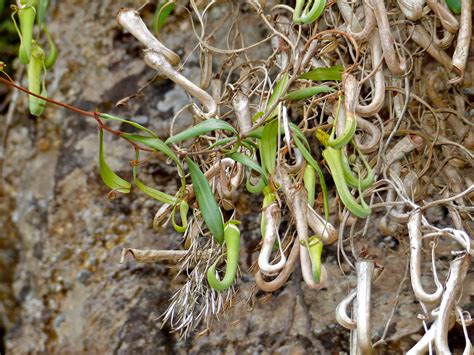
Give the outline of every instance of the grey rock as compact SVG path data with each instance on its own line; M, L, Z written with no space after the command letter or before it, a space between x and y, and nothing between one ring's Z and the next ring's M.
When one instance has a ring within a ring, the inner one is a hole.
M83 269L78 272L76 276L77 281L81 283L82 284L87 284L87 282L92 275L92 274L89 270L85 269Z

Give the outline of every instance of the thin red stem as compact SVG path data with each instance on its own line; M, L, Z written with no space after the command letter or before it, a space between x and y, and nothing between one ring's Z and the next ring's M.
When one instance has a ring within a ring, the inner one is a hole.
M54 105L65 108L86 117L91 117L95 119L99 125L99 129L102 129L108 132L125 140L135 148L144 151L150 152L154 152L154 150L147 148L142 147L131 141L122 135L126 132L120 131L107 127L104 123L100 118L100 113L96 111L86 111L72 106L34 93L10 80L0 77L0 82L17 89L28 94L44 100Z

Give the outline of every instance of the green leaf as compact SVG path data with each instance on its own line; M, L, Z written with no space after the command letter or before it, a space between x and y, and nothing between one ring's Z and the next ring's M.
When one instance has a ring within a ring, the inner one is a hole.
M137 178L135 178L135 183L138 188L144 193L150 197L160 202L167 204L173 205L177 203L178 199L175 197L148 186L143 183Z
M277 148L278 126L278 122L279 121L275 120L266 124L263 129L262 138L259 143L259 149L262 166L267 173L271 175L274 171L276 163L277 157Z
M49 0L38 0L37 11L37 20L38 24L40 27L45 23L45 19L47 10L49 4Z
M263 128L264 127L260 126L247 134L247 136L253 138L262 139L263 133ZM306 139L304 135L293 122L289 122L289 124L292 129L297 136L303 141ZM280 134L284 134L284 128L280 126Z
M345 69L341 66L335 66L327 68L317 68L313 70L307 72L298 77L300 79L306 79L315 81L342 80L342 74Z
M159 4L156 8L153 21L153 28L156 33L159 33L164 26L168 17L174 9L176 5L175 5L174 1L167 1L167 2Z
M461 0L445 0L446 3L448 7L452 12L456 14L460 14L461 12Z
M134 182L139 189L144 193L150 197L162 203L170 205L174 205L172 215L173 225L178 232L181 232L180 226L175 225L174 217L174 213L175 209L178 204L179 200L175 197L148 186L141 182L137 177L137 173L138 167L135 165L133 168L133 174ZM186 217L187 209L185 209L184 214L183 224L187 224L186 221ZM135 156L136 161L139 162L139 152L137 149ZM182 215L183 219L183 213ZM184 226L187 227L187 225Z
M328 145L336 149L340 149L350 142L354 135L357 128L357 122L356 118L353 114L348 111L345 116L345 124L343 132L335 138L334 137L336 130L338 115L336 115L332 130L330 137L328 141Z
M104 183L110 188L114 191L125 193L129 193L131 188L131 184L114 173L110 168L106 162L104 155L103 140L103 131L101 128L99 135L100 139L99 148L99 163L100 175Z
M150 197L156 200L165 204L175 205L179 200L175 197L148 186L141 182L137 177L137 169L136 165L133 169L133 173L134 181L137 187L144 193Z
M326 86L312 86L314 87L310 87L302 89L292 91L283 97L284 100L296 101L297 100L304 100L321 93L328 93L335 92L336 90L330 87Z
M219 140L209 146L208 149L213 149L219 146L224 145L231 142L235 140L235 137L228 137Z
M261 126L247 133L246 136L248 137L260 139L262 138L263 131L263 127Z
M304 145L309 149L310 149L309 143L308 142L305 136L301 131L295 124L290 122L289 124L290 128L293 132Z
M307 200L308 204L312 207L314 206L315 196L315 182L316 184L315 170L312 166L308 164L305 169L303 179L304 185L307 191Z
M220 244L222 244L224 240L224 226L222 213L218 206L210 186L205 176L202 172L197 164L190 159L186 158L197 201L204 220L208 228L216 241Z
M235 153L229 154L227 156L235 161L240 163L248 167L253 170L257 171L262 177L267 184L268 180L268 177L265 172L260 165L257 164L255 160L251 159L247 156L237 152L233 152Z
M252 122L255 123L260 117L264 115L264 112L262 111L260 111L256 113L252 118Z
M360 188L361 190L365 190L371 186L372 186L374 179L374 172L367 161L363 154L360 155L362 161L367 171L367 176L361 179L360 172L357 177L354 176L348 160L345 154L341 148L340 153L341 157L340 159L342 168L344 175L345 180L348 185L354 188Z
M276 84L270 97L267 105L267 109L271 108L279 99L283 94L286 87L288 83L289 78L288 73L284 73L280 80ZM266 119L268 120L277 115L277 111L275 108L274 112Z
M173 151L160 139L156 137L150 137L134 134L125 133L121 136L131 141L136 143L140 143L148 147L161 152L171 159L174 163L175 162L180 170L184 170L183 169L181 162Z
M254 151L259 148L258 147L258 146L253 140L249 139L244 139L240 141L240 144L249 150L253 152Z
M312 156L310 152L307 147L308 145L307 140L301 141L296 134L293 139L297 147L300 151L308 164L313 167L318 175L319 180L323 196L323 205L325 216L326 221L328 221L329 215L329 204L327 187L322 170L320 168L316 160ZM293 130L295 128L290 125Z
M238 133L232 125L222 120L218 119L208 119L208 120L201 122L196 125L189 128L175 135L168 138L165 142L167 144L171 144L199 136L215 130L222 130L229 131L238 136Z
M348 210L358 217L361 218L365 218L371 214L371 209L364 201L362 193L359 188L361 203L359 204L351 193L344 177L341 160L340 150L329 147L327 147L322 154L332 175L339 197Z
M106 120L113 120L129 124L130 125L151 135L153 137L157 138L157 136L154 132L143 126L135 122L129 120L123 119L119 117L104 113L99 113L99 117Z

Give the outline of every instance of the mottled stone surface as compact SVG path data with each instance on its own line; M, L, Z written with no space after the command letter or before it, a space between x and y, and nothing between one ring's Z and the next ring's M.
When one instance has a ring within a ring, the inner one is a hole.
M182 282L172 267L161 264L142 266L130 261L118 264L122 247L151 248L179 248L179 236L170 229L157 233L151 229L152 218L159 205L137 191L110 201L98 174L98 130L95 122L71 112L49 106L43 118L33 119L26 114L26 96L21 95L8 140L4 170L5 182L0 189L0 311L6 351L12 354L41 353L135 354L140 353L280 354L335 353L348 350L350 333L335 323L334 312L336 306L354 284L354 272L349 278L342 275L337 262L335 246L325 249L326 263L330 277L327 288L317 291L306 289L297 271L284 289L272 295L255 293L252 273L247 271L256 259L255 248L258 242L258 205L242 196L239 206L247 215L242 218L244 244L240 266L246 276L239 282L238 300L243 300L213 324L209 332L182 341L156 318L166 310L169 298ZM115 101L134 93L155 74L143 64L139 43L119 29L113 14L125 3L109 0L100 1L67 0L54 2L50 30L56 37L61 56L50 74L49 96L86 109L115 112L124 117L136 117L164 137L168 131L172 115L189 100L182 90L162 79L144 90L145 99L133 100L126 109L113 108ZM395 295L406 270L407 244L381 237L377 231L371 231L359 245L366 245L371 255L387 269L373 288L373 335L375 340L381 336L395 301ZM421 323L414 320L419 310L406 280L399 292L398 305L387 333L387 345L380 347L382 353L399 353L413 344L421 330ZM156 158L141 168L143 180L172 194L176 188L176 170ZM106 135L105 142L109 165L124 178L132 178L129 161L133 159L133 151L129 146ZM185 13L181 12L177 21L168 26L165 43L180 54L189 53L194 47ZM198 61L195 54L186 63L186 73L194 82L199 80ZM474 283L466 282L464 305L474 293ZM190 119L184 117L176 126L184 128ZM448 265L445 261L439 268L445 272ZM147 21L151 20L152 13L145 11Z

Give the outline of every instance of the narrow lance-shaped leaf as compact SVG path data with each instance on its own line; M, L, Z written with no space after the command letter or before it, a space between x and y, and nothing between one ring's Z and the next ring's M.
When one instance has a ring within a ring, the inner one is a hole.
M233 137L228 137L219 140L209 146L208 149L213 149L219 146L227 144L235 140L235 138Z
M286 87L288 83L289 79L288 73L284 73L280 80L276 84L270 97L267 105L267 109L272 107L279 99L283 94ZM277 115L278 112L276 108L272 113L267 119L268 120Z
M345 69L341 66L334 66L327 68L317 68L307 72L298 77L301 79L306 79L316 81L342 80L342 74Z
M452 12L456 14L460 14L461 12L461 0L445 0L446 3L448 7Z
M326 184L323 173L319 166L317 162L312 156L307 147L307 141L305 145L296 135L293 138L295 143L297 147L300 151L308 164L310 164L315 170L318 175L319 180L323 196L323 205L325 216L326 221L328 221L329 215L329 204L328 193ZM290 126L293 130L295 128Z
M173 151L160 139L156 137L148 137L135 134L125 133L121 136L133 142L142 144L148 147L161 152L171 159L171 160L177 164L178 167L182 172L183 168L181 162Z
M247 133L246 136L249 137L254 138L261 139L263 132L263 128L264 127L260 126L255 129Z
M255 160L251 159L247 156L237 152L235 152L231 154L226 155L235 161L240 163L259 173L262 177L264 180L266 184L268 180L268 177L265 172L260 165L257 164Z
M340 106L342 95L339 96L336 116L329 139L327 142L327 145L336 149L340 149L350 142L354 135L357 128L357 121L354 113L352 113L348 110L345 114L345 125L343 130L339 135L339 132L336 132L337 122L339 118L340 110ZM336 133L337 133L337 137L335 138Z
M252 122L254 122L255 123L260 117L264 115L264 112L262 111L260 111L256 113L252 118Z
M246 139L240 140L240 142L239 143L244 147L250 151L252 151L252 152L258 149L258 144L252 140L247 138Z
M198 201L200 211L207 226L216 241L220 244L222 244L224 240L224 228L223 217L210 186L205 176L202 172L197 164L190 159L186 158L197 201Z
M119 117L104 113L99 113L99 117L106 120L113 120L121 122L126 123L132 126L149 134L153 137L157 138L157 136L154 132L147 128L135 122L121 118Z
M168 17L174 9L175 7L175 2L173 1L166 1L168 2L160 3L156 8L156 10L154 15L153 24L153 28L156 33L159 33L164 26Z
M150 197L160 202L167 204L173 205L177 203L178 199L175 197L158 190L154 188L148 186L143 183L137 178L136 177L134 181L136 185L143 193L144 193Z
M291 122L289 124L290 128L299 140L309 149L309 144L305 136L298 127L297 125Z
M254 138L261 139L263 135L263 128L264 127L260 126L247 134L248 137ZM289 126L298 137L298 138L303 141L307 141L304 135L293 122L289 122ZM280 126L280 134L284 134L284 128Z
M222 120L218 119L209 119L199 123L179 133L168 138L165 142L167 144L171 144L192 138L202 135L215 130L225 130L237 135L238 133L232 125Z
M362 194L360 194L361 199L361 203L359 204L351 193L347 184L344 178L344 175L342 167L341 157L338 150L330 147L323 150L323 156L329 168L339 196L341 200L348 210L358 217L361 218L365 218L371 214L371 208L364 202Z
M273 174L275 168L277 156L277 148L278 126L278 121L276 120L266 124L263 129L262 137L259 143L259 149L262 165L268 174Z
M38 0L37 9L37 21L39 26L41 27L45 22L46 14L49 3L49 0Z
M99 133L100 140L99 143L99 165L100 175L104 183L110 188L114 191L125 193L129 193L131 188L131 184L127 181L123 179L113 172L110 168L106 162L104 155L103 138L103 130L101 129Z
M304 100L321 93L331 93L336 91L336 90L330 87L326 86L312 86L314 87L310 87L302 89L295 90L290 92L282 98L285 100L293 101L300 100Z
M138 179L137 174L138 170L138 166L135 165L132 170L133 172L133 176L135 185L144 193L150 197L158 201L163 203L173 205L179 201L176 197L169 195L154 188L150 187L146 185ZM135 159L138 163L139 157L139 151L136 151Z
M308 164L305 169L303 179L304 185L307 191L307 200L308 204L312 207L314 206L315 196L315 189L316 177L315 170L312 166Z

